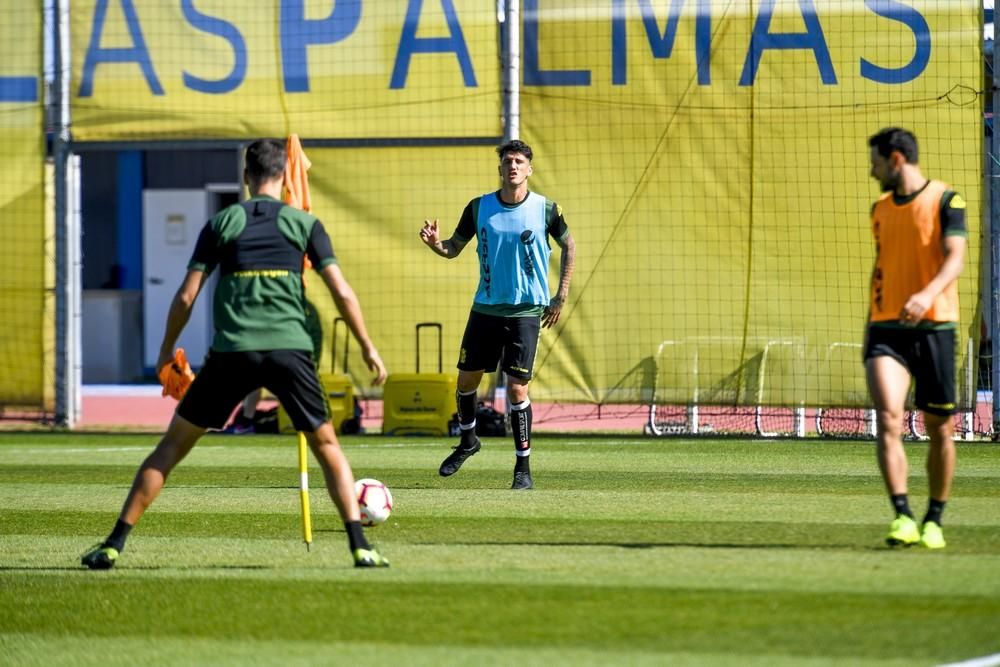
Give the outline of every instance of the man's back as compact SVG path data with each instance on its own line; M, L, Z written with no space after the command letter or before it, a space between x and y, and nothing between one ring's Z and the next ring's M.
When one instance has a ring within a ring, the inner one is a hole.
M266 196L260 196L222 210L205 225L188 268L209 272L218 267L220 275L214 298L213 311L215 330L212 349L221 352L270 350L277 349L312 350L313 344L306 328L305 301L302 272L305 254L317 269L336 261L328 236L316 217Z

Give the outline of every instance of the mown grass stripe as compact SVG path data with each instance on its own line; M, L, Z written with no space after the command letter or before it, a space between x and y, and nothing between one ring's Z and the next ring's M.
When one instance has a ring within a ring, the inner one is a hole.
M1000 566L1000 556L969 553L938 554L919 550L888 554L884 548L739 545L633 544L595 541L591 543L504 542L500 543L422 543L401 541L398 536L372 535L381 548L392 554L396 567L379 574L378 581L406 583L489 584L514 586L553 585L687 589L719 589L757 591L855 593L870 594L875 590L899 596L950 596L962 590L962 596L1000 599L1000 581L988 576ZM306 552L293 535L268 538L147 536L130 542L123 561L107 577L131 579L216 579L313 581L327 585L356 580L359 575L351 566L343 531L325 530L317 532L313 551ZM89 542L63 537L19 535L4 537L9 555L0 573L56 577L90 575L79 567L79 554Z
M701 491L573 490L547 490L543 487L522 494L495 488L394 489L397 518L434 516L505 517L512 519L568 519L582 515L594 520L616 521L638 517L647 520L771 522L777 520L793 523L821 525L891 520L888 501L875 495L837 495L818 492L808 495L783 493L780 486L769 492L756 491L738 492L715 490L708 487ZM151 512L200 513L207 509L252 515L262 509L280 513L298 513L298 496L293 488L222 487L218 488L167 486ZM18 510L28 507L40 510L101 511L116 512L129 486L67 486L23 483L0 485L0 511ZM947 526L976 525L1000 525L1000 505L993 498L957 498L948 509ZM311 490L314 513L333 512L333 507L323 489ZM919 510L920 496L913 495L913 505Z
M547 469L537 474L538 491L585 490L633 490L637 492L696 492L709 490L713 492L766 493L779 488L783 494L863 495L881 486L881 480L871 470L867 476L819 474L746 474L703 472L606 472L597 476L585 471L571 471ZM217 465L213 466L181 466L170 479L169 488L218 488L285 489L298 487L298 471L290 466L258 465ZM130 483L136 469L132 466L50 464L46 465L0 465L0 477L6 485L37 483L42 476L46 485L88 485L119 487ZM484 470L468 470L460 477L443 481L434 472L395 467L359 468L356 476L374 476L387 482L396 492L418 489L482 489L494 484L508 471ZM960 499L1000 497L994 478L978 477L957 479L954 490ZM321 471L314 465L309 472L315 479L322 480ZM918 494L918 482L914 479L914 495Z
M700 521L658 520L640 516L614 522L586 517L563 519L541 518L477 517L473 531L466 516L405 516L391 518L385 525L370 529L370 534L377 539L416 544L565 544L622 545L642 548L699 546L709 548L805 548L873 550L882 548L883 523L842 523L819 529L815 525L773 521L750 522L734 517L728 520ZM135 532L137 537L243 537L263 539L298 537L298 516L294 511L236 514L229 512L190 512L150 511ZM116 512L111 511L13 510L5 512L0 535L62 535L100 536L114 521ZM995 525L948 526L948 534L953 543L947 554L975 553L1000 555L1000 532ZM313 514L316 532L343 530L331 505Z
M372 665L405 665L409 667L439 667L443 665L475 665L484 667L541 666L605 667L622 663L622 651L566 648L499 646L480 647L452 644L418 645L374 639L367 641L330 641L320 637L305 641L262 640L152 637L146 638L22 634L0 634L0 652L21 667L46 667L64 665L106 667L133 666L138 654L149 664L185 667L192 665L280 665L284 667L312 666L317 664ZM830 659L779 655L772 652L764 655L678 652L645 652L634 650L627 653L629 667L703 667L710 664L719 667L830 667ZM880 667L913 667L912 658L878 660Z
M921 642L913 648L915 659L947 659L956 643L972 653L985 653L997 639L985 634L1000 613L1000 600L955 596L948 598L861 594L760 593L724 590L676 590L538 585L527 587L463 584L461 595L445 582L430 584L380 583L374 575L326 589L304 582L173 580L168 588L158 581L127 581L93 575L62 580L11 576L0 591L0 606L10 611L0 618L0 631L11 632L26 628L70 634L117 637L125 630L136 636L154 636L307 641L317 637L335 641L358 639L358 618L391 620L391 635L385 641L432 646L438 643L483 646L509 646L512 636L495 631L502 626L511 629L519 646L656 651L700 651L763 654L816 654L814 627L840 627L823 645L824 655L843 659L893 657L900 644L884 642L903 623ZM118 623L94 623L95 618L128 619L126 628ZM30 597L32 605L16 604Z

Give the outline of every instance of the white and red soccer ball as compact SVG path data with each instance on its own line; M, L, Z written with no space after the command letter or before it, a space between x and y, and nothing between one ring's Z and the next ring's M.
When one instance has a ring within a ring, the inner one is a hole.
M369 478L356 480L355 486L361 517L361 523L365 526L374 526L383 523L391 513L393 505L393 499L390 491L385 484L375 479Z

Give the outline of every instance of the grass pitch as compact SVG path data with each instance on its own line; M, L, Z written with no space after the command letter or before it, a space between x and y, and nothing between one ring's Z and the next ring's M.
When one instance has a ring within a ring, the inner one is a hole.
M388 522L367 532L393 563L389 570L367 571L352 569L345 534L314 462L310 469L314 543L310 554L301 543L295 437L208 436L175 471L159 499L139 524L115 570L95 573L79 568L79 555L110 531L135 471L157 438L137 435L0 434L0 665L232 664L553 665L931 665L1000 654L1000 448L990 444L959 444L957 479L944 523L948 547L940 552L886 549L882 540L892 515L876 467L872 443L675 440L632 438L537 437L533 445L534 491L511 492L512 443L490 439L454 478L441 479L435 471L451 445L443 440L352 437L343 442L356 476L382 479L395 494L395 510ZM910 443L911 501L919 520L926 502L925 446Z

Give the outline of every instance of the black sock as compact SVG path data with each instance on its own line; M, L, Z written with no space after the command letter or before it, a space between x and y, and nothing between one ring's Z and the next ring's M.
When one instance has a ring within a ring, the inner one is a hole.
M941 526L941 516L944 510L947 501L940 501L932 498L929 501L927 513L924 515L923 523L931 521Z
M456 391L456 401L461 433L461 438L460 445L466 447L472 446L476 439L476 424L477 390L469 392Z
M369 549L370 546L364 534L360 521L351 521L343 523L348 536L350 548L352 552L357 549Z
M124 549L125 543L130 532L133 526L120 519L118 519L112 532L105 541L103 546L112 547L121 553Z
M891 502L897 515L903 514L913 519L913 514L908 504L908 497L906 493L901 494L895 494L891 495Z
M515 465L514 472L526 472L530 474L530 467L529 460L530 456L516 456L515 461Z

